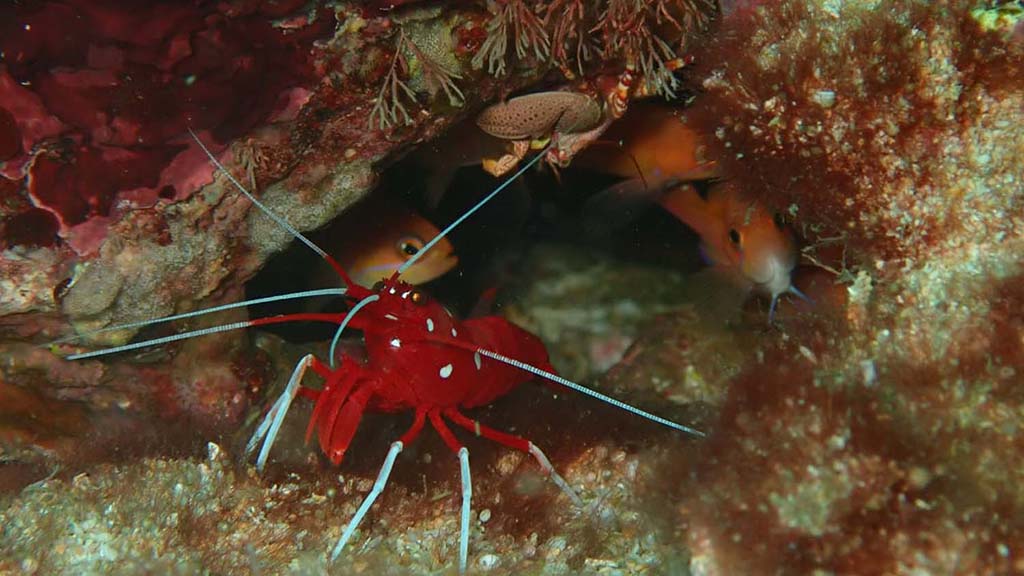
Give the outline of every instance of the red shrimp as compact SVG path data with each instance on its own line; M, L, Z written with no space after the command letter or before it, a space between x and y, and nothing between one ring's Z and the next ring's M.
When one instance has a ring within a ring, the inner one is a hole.
M390 448L373 487L345 529L330 557L336 559L385 485L398 454L419 435L427 420L460 460L462 495L459 560L460 573L466 572L472 488L468 452L448 426L448 422L510 448L530 454L576 505L581 502L576 494L554 469L542 451L527 439L493 429L465 416L461 410L486 405L536 376L586 394L653 421L700 437L703 433L643 411L558 376L549 361L545 346L537 337L497 316L460 321L424 292L400 279L400 274L443 237L544 155L537 157L421 249L417 255L371 290L354 283L336 261L278 216L269 211L231 175L193 134L212 162L262 211L328 261L346 285L344 289L287 294L272 299L300 298L315 295L343 295L355 303L346 314L295 314L257 319L67 357L73 359L92 357L221 331L293 321L323 321L339 324L327 365L310 354L300 360L285 389L260 423L247 445L247 456L260 447L255 466L261 472L290 404L298 395L315 402L306 436L308 441L315 430L321 448L334 465L340 464L365 411L387 412L414 411L413 424ZM367 359L364 364L346 357L335 367L334 347L346 325L363 331ZM144 325L253 303L248 301L137 324ZM310 368L325 381L320 389L302 385L304 375Z

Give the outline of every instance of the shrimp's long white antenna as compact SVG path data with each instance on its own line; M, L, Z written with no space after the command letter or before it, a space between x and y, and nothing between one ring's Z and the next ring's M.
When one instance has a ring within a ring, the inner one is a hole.
M330 366L333 370L335 366L336 349L343 331L348 325L357 312L367 305L380 299L377 294L371 294L361 300L351 308L340 324L333 338L329 350Z
M398 268L397 274L401 275L429 250L443 238L507 187L519 177L543 158L553 144L549 144L541 150L537 155L524 165L514 174L449 225L428 242L424 247Z
M195 337L245 328L252 326L252 321L242 321L213 327L180 333L164 337L93 351L69 355L64 359L71 360L78 360L127 351L145 347L163 344Z
M704 433L700 431L658 416L596 391L557 375L520 361L485 349L475 348L476 352L483 356L506 364L525 371L594 398L628 412L664 426L678 430L699 437L705 437Z
M321 257L334 265L334 259L290 224L283 218L279 216L262 203L241 184L212 153L189 126L188 131L197 144L203 151L214 166L225 174L229 181L259 209L279 226L288 232L294 237L302 242Z
M544 156L552 144L548 144L545 148L510 177L486 196L465 212L428 242L413 256L397 269L392 277L397 278L443 238L507 187L527 170L537 163ZM366 297L354 306L338 328L332 340L330 351L330 366L334 367L335 351L336 347L344 330L355 313L364 306L377 299L374 295Z
M344 288L327 288L282 294L237 302L189 312L142 321L134 322L83 332L53 341L43 346L50 346L74 341L86 337L126 329L139 328L156 324L200 316L212 313L260 304L324 296L344 296L348 290Z
M267 317L225 324L166 336L109 348L74 354L64 357L68 360L79 360L112 354L152 346L218 333L247 328L301 320L307 320L327 322L333 324L337 322L340 315L323 313L301 313Z
M470 343L443 336L426 336L425 340L445 344L472 352L522 370L603 402L661 425L703 438L705 433L695 429L655 415L555 374L523 362L483 348L478 347Z

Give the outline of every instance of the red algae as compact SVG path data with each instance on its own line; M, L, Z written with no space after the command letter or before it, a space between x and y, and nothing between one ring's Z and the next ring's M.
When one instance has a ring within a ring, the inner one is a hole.
M685 539L695 554L690 568L702 574L897 573L1000 574L1023 573L1024 493L1015 479L1024 462L1024 437L1018 424L1024 401L1017 383L1024 360L1024 271L1021 264L1024 154L1024 49L1010 37L985 28L970 2L836 3L792 0L749 7L724 16L717 36L701 49L703 94L687 115L707 132L726 176L789 216L811 245L804 253L817 270L805 286L828 305L780 309L780 333L748 347L755 352L729 384L710 440L697 454L670 463L669 477L680 478L679 467L696 470L695 478L678 482L679 520L690 527Z
M22 153L21 144L21 134L14 117L10 111L0 106L0 161L5 161Z
M61 223L61 233L81 254L94 254L115 200L131 189L153 187L170 161L188 147L178 142L188 126L198 129L211 127L218 141L229 140L266 119L279 105L279 98L288 88L312 79L310 59L301 44L329 31L321 26L313 26L287 37L259 17L238 10L227 17L207 9L159 4L139 11L122 2L74 2L66 4L45 3L17 8L4 17L6 28L1 48L7 56L5 72L23 88L11 90L17 108L15 129L23 127L26 150L35 147L41 134L30 128L39 116L58 121L63 138L76 142L77 150L67 150L32 160L28 171L33 180L32 197L37 206L52 211ZM75 239L75 226L91 218L103 219L92 240ZM162 184L173 188L180 184L173 181Z
M60 227L51 212L37 208L29 208L24 211L5 219L0 227L0 235L3 239L0 246L15 246L38 247L52 246L57 240L57 234Z
M901 2L865 10L853 5L841 10L814 2L771 3L726 17L721 31L695 54L704 72L703 87L708 94L688 115L692 123L714 137L709 140L725 172L781 210L790 210L812 232L808 240L844 236L854 261L875 267L889 260L896 269L923 253L957 245L965 234L1006 234L1012 224L1000 216L1018 213L1022 207L1016 195L982 192L994 175L1011 168L1016 140L1006 143L1007 153L982 143L993 134L984 114L1006 106L1003 96L1022 93L1024 50L983 31L969 13L969 2L933 3ZM979 146L995 150L994 155L982 155ZM987 221L984 231L975 228L977 220Z

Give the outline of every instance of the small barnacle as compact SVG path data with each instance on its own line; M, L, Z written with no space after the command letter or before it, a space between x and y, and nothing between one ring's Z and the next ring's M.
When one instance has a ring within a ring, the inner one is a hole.
M523 0L500 0L501 8L498 0L489 0L489 10L493 16L487 26L487 38L471 62L474 69L483 69L485 61L488 73L497 76L504 74L508 47L508 36L511 31L517 57L521 59L526 58L529 48L533 49L535 57L542 60L547 58L550 52L550 42L544 24Z

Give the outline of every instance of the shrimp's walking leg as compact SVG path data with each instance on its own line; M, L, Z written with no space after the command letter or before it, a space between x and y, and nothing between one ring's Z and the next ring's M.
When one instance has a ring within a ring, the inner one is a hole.
M417 409L413 423L404 435L392 444L372 488L343 532L332 552L331 557L332 562L337 559L343 549L354 533L357 527L377 498L385 488L395 461L403 449L405 444L412 442L418 435L422 429L425 421L426 409Z
M266 415L248 442L245 453L247 458L255 449L257 444L262 440L263 444L256 462L256 468L261 473L270 451L289 408L298 392L299 386L306 370L318 363L316 359L312 354L308 354L299 361L292 374L284 391Z
M476 434L503 445L532 455L545 472L552 480L570 499L576 506L582 506L582 501L572 488L568 484L557 472L545 455L536 445L526 439L491 428L481 424L477 421L469 419L454 408L445 409L445 415L456 424Z
M471 513L472 485L469 464L469 450L460 444L443 420L439 410L435 409L429 412L430 422L451 450L457 454L460 463L462 494L462 502L460 528L459 569L459 574L465 574L467 568L469 536L469 524Z

